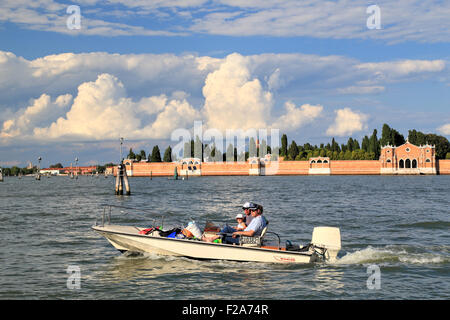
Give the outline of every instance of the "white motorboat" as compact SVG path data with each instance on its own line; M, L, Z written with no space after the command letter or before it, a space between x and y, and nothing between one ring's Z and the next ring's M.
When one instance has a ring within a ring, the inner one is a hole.
M275 233L267 231L267 226L259 237L241 237L240 243L236 245L203 241L197 238L173 238L165 236L167 232L157 228L148 228L111 224L110 214L106 218L104 210L102 223L95 225L91 228L104 237L117 249L122 252L136 252L185 257L197 259L222 260L245 261L273 263L310 263L322 260L335 260L341 247L340 230L334 227L316 227L313 231L311 243L304 246L292 245L288 241L286 245L281 245L279 236ZM276 236L278 242L270 243L267 239L269 233ZM203 234L215 232L204 231ZM148 234L145 230L151 230Z

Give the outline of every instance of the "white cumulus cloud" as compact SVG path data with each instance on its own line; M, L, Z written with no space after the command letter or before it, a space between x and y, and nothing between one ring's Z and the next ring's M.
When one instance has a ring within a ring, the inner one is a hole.
M281 128L286 131L292 131L299 128L305 124L309 123L313 121L322 114L323 110L323 106L319 105L315 105L305 104L297 107L291 102L285 102L285 113L276 120L272 126L272 127L277 128Z
M444 135L450 135L450 123L449 123L447 124L446 124L442 126L437 129L439 133L443 134Z
M327 129L326 134L330 136L347 136L351 135L355 132L367 130L367 124L368 116L362 113L357 112L353 111L349 108L345 108L336 110L336 117L334 123Z
M122 135L128 139L167 138L171 131L177 128L190 125L199 116L198 112L185 100L168 99L165 95L146 97L136 102L127 96L126 89L119 79L109 74L101 74L95 81L82 83L78 88L78 94L73 100L73 104L69 105L72 100L70 95L59 96L55 101L51 102L50 96L44 94L22 113L11 119L4 121L2 130L0 134L2 138L8 138L69 141L86 140L93 141L115 139ZM66 108L64 114L57 118L55 112L59 108ZM46 126L42 126L44 118L56 119Z

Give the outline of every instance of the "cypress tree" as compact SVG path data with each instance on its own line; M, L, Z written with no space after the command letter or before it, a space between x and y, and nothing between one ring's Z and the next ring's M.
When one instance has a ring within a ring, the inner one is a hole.
M130 148L129 153L127 157L129 159L136 159L136 156L132 149L133 148Z
M363 138L362 143L362 147L361 145L362 150L366 151L364 152L369 152L369 144L370 144L368 136L367 135Z
M161 162L161 157L160 150L157 144L156 146L154 146L152 151L151 158L151 162Z
M299 152L298 149L297 145L295 141L292 141L290 146L288 152L289 159L294 160L297 156Z
M346 150L353 151L354 149L354 142L352 138L350 137L348 140L346 148L348 149Z
M250 137L249 146L249 157L256 157L257 155L256 143L253 137L251 139Z
M388 124L384 124L382 128L382 135L380 141L380 145L383 146L390 145L388 144L393 145L392 136L392 131Z
M163 159L164 162L172 162L172 150L170 146L168 146L165 151Z
M231 143L230 143L227 148L226 155L226 159L224 159L228 162L232 162L235 161L234 158L234 151L235 149Z
M288 143L287 139L287 135L285 134L283 134L281 138L281 143L280 156L286 157L287 155Z
M379 142L377 136L377 131L378 130L374 129L373 133L369 140L369 152L372 152L374 155L374 159L378 159L380 154L380 149Z

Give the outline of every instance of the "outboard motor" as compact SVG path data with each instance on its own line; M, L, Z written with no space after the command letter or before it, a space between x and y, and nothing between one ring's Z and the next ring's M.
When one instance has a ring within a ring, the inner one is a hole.
M322 255L326 260L335 261L337 257L337 255L341 248L341 242L340 229L335 227L314 227L313 231L311 243L314 245L315 249L319 249L318 253Z

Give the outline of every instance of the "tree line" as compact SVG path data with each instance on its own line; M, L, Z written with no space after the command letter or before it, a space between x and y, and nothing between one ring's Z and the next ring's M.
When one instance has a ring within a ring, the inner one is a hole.
M153 148L151 153L149 153L148 158L145 151L146 150L142 150L138 153L134 153L131 147L130 149L127 158L130 159L135 160L139 162L143 160L145 160L149 162L172 162L172 150L170 146L167 147L164 153L164 155L162 159L161 157L161 153L158 145L155 145Z
M328 157L332 160L378 160L381 152L381 147L388 145L399 146L406 142L404 136L387 124L383 124L382 131L380 139L378 139L378 133L375 128L371 136L364 136L361 142L351 137L348 139L347 143L338 144L333 137L331 142L326 144L314 145L307 143L303 145L299 145L293 140L288 144L287 134L282 134L281 141L280 155L286 160L308 160L312 157ZM436 159L450 159L450 144L447 138L434 134L426 134L414 129L408 131L408 138L409 142L415 145L435 145Z
M224 153L221 150L215 143L207 144L202 143L198 135L195 140L192 139L184 144L182 158L196 158L201 159L202 162L225 161L246 161L250 157L263 157L267 154L271 154L271 148L264 139L261 143L258 145L253 137L248 140L245 146L246 150L238 151L237 147L230 143L227 147ZM152 152L147 155L145 151L141 149L139 153L135 153L131 147L126 158L138 161L157 162L171 162L176 159L176 155L173 154L170 146L167 147L162 158L161 157L161 153L158 145L153 147Z

